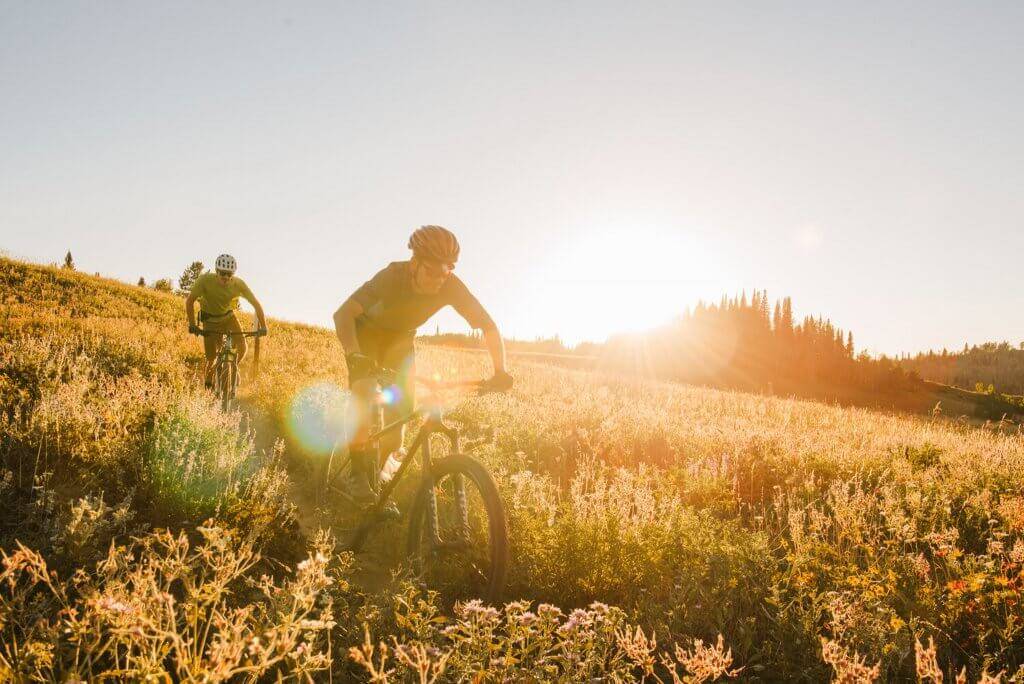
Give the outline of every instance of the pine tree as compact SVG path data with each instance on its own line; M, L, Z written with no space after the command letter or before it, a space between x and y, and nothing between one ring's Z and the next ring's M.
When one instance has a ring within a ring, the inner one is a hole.
M791 299L789 296L783 299L782 310L782 324L781 329L784 336L792 336L794 327L793 318Z
M194 261L185 269L179 279L178 294L189 294L194 283L203 272L204 268L204 264L200 261Z
M75 270L75 266L73 258L70 249L66 254L63 267L68 270Z
M845 350L848 357L852 359L854 356L854 344L852 331L849 331L847 337L846 346Z
M760 298L758 313L762 326L769 329L771 328L770 308L768 296L766 290L763 290Z
M144 277L140 277L137 283L138 287L145 287L146 283Z

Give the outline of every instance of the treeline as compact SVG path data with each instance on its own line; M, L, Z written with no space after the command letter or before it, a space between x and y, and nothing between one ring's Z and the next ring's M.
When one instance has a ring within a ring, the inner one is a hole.
M669 324L645 333L614 336L604 343L583 343L570 350L556 337L528 342L509 342L510 350L591 357L595 367L666 379L767 392L843 398L855 393L885 393L919 386L919 376L887 357L873 358L865 352L856 353L853 334L818 316L795 321L791 297L772 302L765 291L755 291L752 296L723 297L718 303L700 303ZM451 346L482 347L479 335L437 334L423 338L425 342Z
M173 278L158 278L148 285L144 276L140 276L136 284L140 287L150 287L157 291L170 293L175 292L181 296L186 296L197 278L204 272L204 264L200 261L193 261L184 271L178 280L179 286L175 291ZM62 268L73 271L77 269L72 253L69 249L64 258ZM98 271L95 276L100 277ZM52 265L56 267L57 263Z
M835 395L838 388L883 392L904 389L918 383L918 378L887 357L873 358L865 352L856 353L853 334L836 326L828 319L808 316L797 322L794 317L791 297L771 302L766 291L755 291L749 301L745 293L735 298L723 297L718 304L701 303L671 324L641 336L623 336L610 339L599 354L616 365L633 364L638 370L662 377L729 387L813 395Z
M902 368L915 373L928 380L976 391L991 392L998 391L1017 395L1024 394L1024 341L1015 347L1006 342L990 342L979 345L965 346L961 352L950 352L944 348L941 352L931 351L901 358L898 363Z

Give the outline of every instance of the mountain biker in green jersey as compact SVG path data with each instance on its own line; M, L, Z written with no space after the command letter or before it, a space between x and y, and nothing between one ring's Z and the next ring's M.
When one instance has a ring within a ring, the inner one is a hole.
M414 231L407 244L413 253L411 260L392 262L356 290L333 315L336 332L345 352L355 407L360 416L369 416L377 384L375 373L380 366L398 371L397 381L392 390L394 402L384 410L386 423L406 416L414 410L414 338L417 329L444 306L451 305L473 328L481 330L494 367L494 377L485 384L489 389L501 391L511 388L513 380L506 370L505 350L499 330L485 309L453 272L460 250L456 236L443 227L428 225ZM369 420L356 420L356 433L349 446L353 477L350 494L357 503L371 503L375 496L373 488L376 453L368 442L370 431ZM385 455L401 448L403 433L396 430L381 438L381 453Z
M231 255L222 254L215 260L215 273L206 272L198 276L186 298L185 307L190 333L200 335L203 330L196 325L194 305L197 300L200 305L199 320L207 332L215 332L223 334L204 336L204 348L206 360L205 383L208 388L213 386L213 373L217 355L223 342L224 334L231 334L233 346L237 351L239 364L245 356L247 347L240 323L236 315L240 298L246 299L254 308L258 323L258 334L266 335L267 329L264 312L260 304L244 281L236 276L237 262Z

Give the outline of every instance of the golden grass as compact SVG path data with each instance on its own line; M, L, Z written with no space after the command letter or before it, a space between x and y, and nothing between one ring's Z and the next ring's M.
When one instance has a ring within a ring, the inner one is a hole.
M370 598L348 586L324 590L335 610L332 626L304 643L320 658L307 667L355 677L472 679L472 672L550 672L550 678L574 682L581 661L635 678L723 676L780 679L914 678L924 657L947 674L1019 673L1024 657L1020 599L1024 582L1024 444L1018 431L749 394L725 392L514 362L516 388L508 395L453 402L453 416L470 436L489 436L474 454L494 472L510 515L513 550L510 595L527 600L490 612L437 613L440 602L397 583ZM132 547L127 537L158 525L186 531L201 545L200 523L230 531L231 552L273 557L277 588L304 555L292 504L307 505L316 458L287 427L292 401L303 389L322 382L345 384L344 362L332 332L295 324L272 322L258 381L243 389L244 415L222 416L197 387L201 345L186 334L180 298L64 271L0 260L0 426L5 519L14 521L0 539L22 565L8 565L3 639L23 644L3 657L11 671L49 660L52 673L67 673L77 651L39 625L60 626L59 610L87 610L89 594L73 584L73 568L103 563L111 541L160 564L170 557L165 536ZM613 630L591 623L591 646L557 637L565 622L554 621L549 634L517 628L537 617L536 601L587 611L595 601L618 606ZM419 349L420 372L452 379L484 378L490 370L483 354L428 347ZM15 539L39 550L61 579L52 579L53 610L29 620L28 600L45 582L19 594L30 565ZM94 674L131 661L136 674L154 665L129 645L97 649ZM284 618L245 618L236 632L206 615L227 644L256 638ZM231 667L256 667L252 672L302 671L295 659L266 660L247 645ZM382 531L371 543L400 573L401 528ZM218 593L218 616L264 604L250 595ZM129 580L116 572L90 589L98 597ZM443 630L483 619L493 622L486 634ZM657 641L702 644L667 652L653 644ZM363 632L363 623L389 645L386 655ZM215 642L203 641L196 658L209 658ZM242 585L256 571L248 569L234 577ZM28 642L42 644L35 656L24 652ZM522 664L509 671L506 652Z

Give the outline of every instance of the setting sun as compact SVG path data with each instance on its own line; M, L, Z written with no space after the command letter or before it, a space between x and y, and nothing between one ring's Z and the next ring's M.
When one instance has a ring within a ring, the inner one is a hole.
M546 258L538 266L539 277L550 294L537 304L531 315L558 322L556 329L568 344L588 340L600 341L616 333L641 332L675 319L701 298L716 297L721 291L721 284L728 281L728 266L712 253L695 230L641 228L606 228L576 232L571 241L554 241Z

